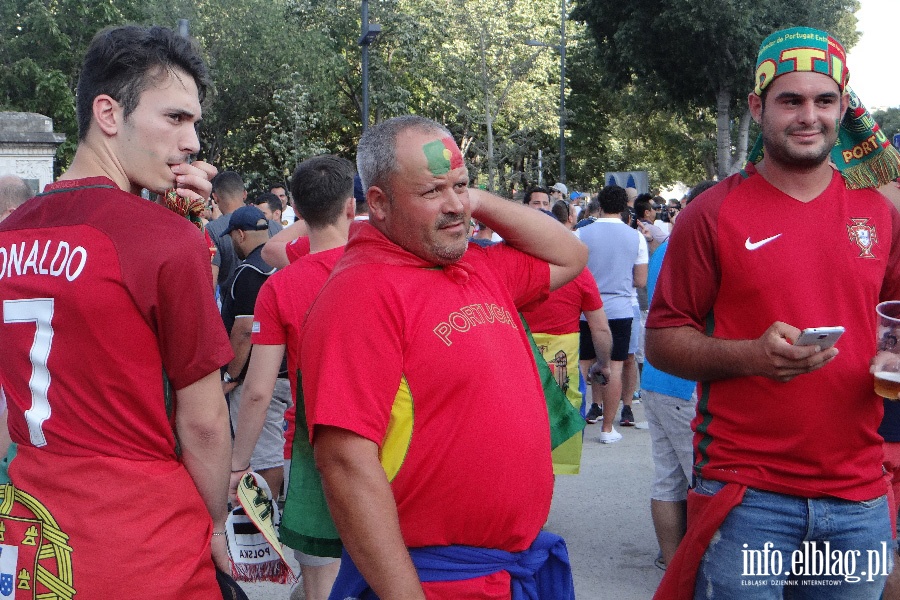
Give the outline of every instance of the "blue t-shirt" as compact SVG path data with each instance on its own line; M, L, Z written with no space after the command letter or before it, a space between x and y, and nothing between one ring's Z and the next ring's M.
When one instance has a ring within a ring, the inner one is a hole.
M657 369L645 359L641 377L641 385L642 389L683 399L690 400L696 387L696 383L669 374ZM668 239L657 248L650 258L648 269L648 282L647 287L648 297L651 302L657 280L668 245Z

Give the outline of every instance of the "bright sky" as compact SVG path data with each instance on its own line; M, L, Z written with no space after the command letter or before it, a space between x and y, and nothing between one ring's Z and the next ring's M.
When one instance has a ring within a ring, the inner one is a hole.
M859 41L850 51L847 61L850 72L850 85L857 94L864 105L871 111L877 108L900 107L900 77L898 77L898 52L900 48L897 39L897 28L900 23L900 0L860 0L860 9L857 13L858 23L857 27L861 34Z

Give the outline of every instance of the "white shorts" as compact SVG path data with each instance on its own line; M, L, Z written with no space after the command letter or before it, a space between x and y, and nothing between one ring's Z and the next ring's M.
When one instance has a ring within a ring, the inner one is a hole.
M272 398L267 409L266 420L257 443L251 457L251 469L256 471L280 467L284 464L284 413L291 405L291 395L289 379L283 378L277 378L275 385ZM229 408L233 430L237 424L243 385L239 385L229 395ZM278 494L274 489L272 494Z
M690 424L696 414L696 395L690 401L642 389L642 400L651 435L652 452L655 474L650 497L655 500L673 502L686 500L688 488L691 482L693 459L693 434Z

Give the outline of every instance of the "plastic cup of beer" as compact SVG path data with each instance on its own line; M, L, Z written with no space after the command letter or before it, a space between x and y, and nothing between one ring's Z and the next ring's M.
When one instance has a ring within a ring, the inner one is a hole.
M872 370L875 382L875 392L882 397L892 400L900 399L900 342L900 301L881 302L876 308L877 318L877 353L872 362Z

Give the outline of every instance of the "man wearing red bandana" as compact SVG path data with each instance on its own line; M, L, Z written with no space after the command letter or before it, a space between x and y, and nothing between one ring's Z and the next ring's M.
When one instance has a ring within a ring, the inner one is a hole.
M858 101L846 87L848 76L843 48L825 32L799 27L773 33L761 44L754 88L748 99L751 114L761 127L761 139L744 170L703 193L679 215L647 321L647 357L663 371L700 382L694 430L694 485L688 497L688 531L657 592L656 598L878 598L892 563L891 523L882 468L882 441L877 431L883 413L881 400L875 395L868 362L875 352L875 307L880 301L900 299L900 213L873 187L900 167L896 153L875 151L853 163L841 159L841 152L853 143ZM834 348L792 345L803 328L841 325L847 329ZM873 244L860 245L859 227L866 227Z
M366 131L359 144L357 162L370 210L370 220L352 232L346 250L310 311L302 336L300 356L307 421L328 504L346 550L331 598L492 599L574 597L564 544L560 537L541 531L548 515L553 485L548 417L538 375L517 310L575 278L585 265L588 250L561 225L526 207L468 188L469 178L460 151L447 130L431 120L409 116L386 121ZM502 234L507 243L484 248L467 242L472 217Z

